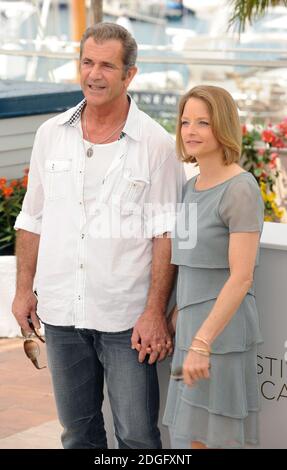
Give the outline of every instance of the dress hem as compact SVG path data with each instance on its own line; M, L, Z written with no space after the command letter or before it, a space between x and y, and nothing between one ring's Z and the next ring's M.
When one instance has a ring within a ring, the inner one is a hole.
M234 415L226 413L225 413L221 410L213 410L206 406L194 403L190 401L189 401L183 397L181 397L181 400L188 405L206 410L208 413L220 416L229 417L227 418L237 419L241 420L246 418L250 412L260 412L259 408L252 409L248 409L248 410L245 414L239 415Z

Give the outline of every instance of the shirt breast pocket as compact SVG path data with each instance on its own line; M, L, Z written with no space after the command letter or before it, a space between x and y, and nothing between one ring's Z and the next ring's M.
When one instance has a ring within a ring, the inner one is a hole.
M150 183L149 178L143 176L139 176L123 175L122 179L116 192L117 197L121 207L121 214L135 213L137 209L142 208L145 198L146 191L148 190Z
M63 160L45 160L45 172L46 194L46 198L49 200L56 200L61 199L66 197L67 195L69 184L71 171L72 161L67 159Z

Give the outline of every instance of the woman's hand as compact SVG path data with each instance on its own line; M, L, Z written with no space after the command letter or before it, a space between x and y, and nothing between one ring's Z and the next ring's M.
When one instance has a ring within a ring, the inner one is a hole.
M183 364L183 377L184 383L190 386L194 385L198 379L208 379L210 376L209 367L210 369L210 356L206 356L198 352L191 350L190 349L187 355Z

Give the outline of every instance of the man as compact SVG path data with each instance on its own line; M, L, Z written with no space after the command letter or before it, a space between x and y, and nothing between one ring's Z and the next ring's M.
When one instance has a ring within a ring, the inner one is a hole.
M160 434L157 426L159 398L156 364L172 351L172 341L166 324L165 313L175 271L170 262L170 240L167 235L173 229L175 203L181 199L182 172L174 154L174 142L162 128L138 108L127 94L127 88L136 73L137 46L133 38L123 27L110 23L102 23L86 31L81 41L80 56L81 85L85 99L74 108L47 121L37 131L32 154L27 193L15 225L18 230L16 255L18 260L17 288L12 310L21 327L30 332L29 316L35 327L39 327L38 316L45 325L48 361L51 372L59 418L64 428L62 439L64 448L107 448L107 443L102 412L103 384L105 377L113 416L116 437L120 448L161 448ZM32 292L36 286L38 301Z

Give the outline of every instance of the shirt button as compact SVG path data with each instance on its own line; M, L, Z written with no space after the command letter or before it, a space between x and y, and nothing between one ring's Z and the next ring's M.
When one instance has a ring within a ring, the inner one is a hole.
M83 269L83 264L80 264L80 268Z
M82 203L83 202L79 201L79 204L82 205Z
M78 296L78 300L81 300L81 296L79 294Z

